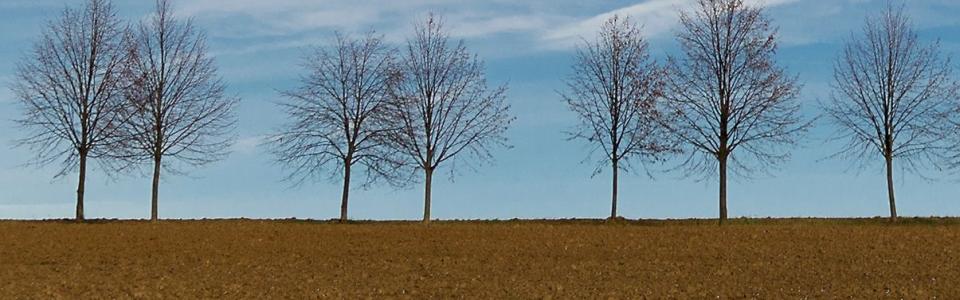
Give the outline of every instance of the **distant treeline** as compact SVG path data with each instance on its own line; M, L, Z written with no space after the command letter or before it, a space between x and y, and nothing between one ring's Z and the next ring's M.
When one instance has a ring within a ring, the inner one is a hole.
M692 10L679 11L681 27L674 34L681 50L662 61L653 60L643 30L628 17L614 15L601 25L595 38L585 39L577 48L572 69L560 96L579 119L569 138L589 143L601 155L595 170L612 169L611 219L617 217L619 171L632 171L636 165L649 174L648 164L676 164L683 176L719 179L719 222L727 221L727 174L766 173L789 158L792 146L801 143L814 121L823 117L837 128L833 139L845 142L834 157L864 163L882 158L885 163L891 220L897 220L893 183L894 160L902 170L951 169L960 165L960 99L951 61L938 44L920 41L904 8L890 5L880 14L867 18L862 30L851 35L835 61L831 97L818 103L822 116L801 116L800 79L777 64L778 31L762 7L745 4L742 0L699 0ZM134 24L120 19L109 0L88 0L82 7L65 9L58 19L51 21L18 66L12 87L23 113L17 122L26 134L17 144L35 152L35 165L61 165L58 177L78 172L76 220L84 220L84 189L88 160L96 161L108 171L120 173L150 166L153 172L151 219L157 222L160 173L176 174L223 159L235 138L237 97L228 96L212 57L208 54L205 34L189 19L175 17L169 0L157 0L154 14ZM489 86L482 62L461 40L452 40L441 16L430 14L417 22L404 45L391 45L373 31L358 37L338 32L328 45L316 47L302 58L303 71L296 88L280 93L287 121L264 143L287 173L287 181L297 184L328 176L343 183L339 220L347 221L351 180L360 175L362 187L381 182L397 187L422 182L424 189L424 223L430 222L431 189L436 169L473 166L494 160L495 149L510 147L505 134L514 119L506 99L507 85Z

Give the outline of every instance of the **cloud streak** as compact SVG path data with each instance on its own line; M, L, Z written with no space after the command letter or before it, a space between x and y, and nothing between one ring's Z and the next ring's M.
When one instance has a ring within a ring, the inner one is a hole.
M548 46L559 48L568 48L574 45L582 38L589 38L593 37L604 21L615 15L628 16L643 25L644 34L648 36L657 36L667 33L679 23L679 11L691 10L697 3L693 0L685 0L681 1L671 0L650 0L644 2L620 8L593 16L581 21L563 25L551 30L546 31L542 36L542 40L548 42ZM760 5L769 8L792 3L799 0L746 0L749 5Z
M431 11L444 16L453 37L472 39L488 38L506 34L514 36L516 42L525 44L517 47L534 51L570 49L582 39L592 39L602 23L613 15L629 16L644 27L644 33L652 39L669 35L678 25L679 11L692 9L697 0L647 0L620 7L612 7L606 2L592 2L588 4L538 0L516 2L499 0L489 1L450 1L434 0L378 1L332 0L319 2L314 0L235 0L231 1L198 0L179 3L181 14L197 17L214 36L226 39L252 41L224 51L225 54L244 54L320 44L335 30L351 33L365 32L374 29L385 36L388 42L400 43L407 37L414 22ZM861 0L833 1L765 0L746 0L749 5L763 5L774 18L774 23L781 27L782 38L785 44L796 45L836 39L849 31L838 31L837 27L848 27L863 20L858 17L869 7L878 6ZM928 24L930 6L910 3L918 19ZM933 6L957 6L951 2L939 1ZM837 14L844 14L845 18L837 18ZM944 21L942 17L931 19Z
M261 146L268 141L268 137L265 135L258 135L256 136L250 136L237 139L231 146L231 152L238 154L247 155L251 154L256 153Z

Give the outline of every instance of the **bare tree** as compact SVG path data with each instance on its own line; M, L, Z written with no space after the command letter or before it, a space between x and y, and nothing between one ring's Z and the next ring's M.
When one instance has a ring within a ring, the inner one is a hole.
M606 165L612 168L612 190L611 219L617 217L618 174L620 170L629 171L631 159L639 159L642 163L660 160L662 155L674 148L667 132L658 119L662 118L656 103L662 92L662 73L650 58L647 41L643 38L640 28L628 19L614 15L604 23L595 42L577 48L577 61L573 67L573 73L567 81L569 92L563 96L571 110L579 116L580 123L575 132L571 133L571 139L582 139L594 144L594 150L603 150L604 158L599 161L594 174L598 174Z
M838 154L858 159L862 163L877 154L884 158L890 218L895 221L897 217L893 181L894 159L902 161L906 170L915 171L944 157L948 148L944 141L955 129L950 126L957 113L955 104L958 97L958 84L952 77L952 65L950 59L941 52L938 41L927 45L920 42L904 10L890 5L879 17L866 19L862 35L850 37L834 68L834 91L831 102L824 106L828 116L838 127L837 138L848 140L845 146Z
M669 76L664 103L671 113L672 122L664 123L686 145L689 155L683 162L687 176L698 173L708 176L719 168L719 219L722 224L727 218L727 174L729 161L731 170L745 174L757 167L765 168L789 158L789 152L778 149L782 146L793 145L810 123L801 121L799 114L798 89L795 78L784 75L784 70L776 65L774 57L777 47L777 34L760 7L748 6L740 0L699 0L694 11L681 13L681 29L676 35L683 53L681 58L670 57L668 64Z
M396 78L391 81L391 91L390 120L394 123L391 135L392 146L425 173L425 186L423 223L429 223L430 219L432 176L439 165L448 161L458 161L464 164L492 159L491 149L495 146L506 146L505 132L514 118L508 114L509 106L504 102L506 86L489 89L486 83L483 64L476 56L469 54L463 42L451 43L440 19L431 14L424 22L416 24L414 37L408 40L406 50L400 61ZM462 154L472 155L472 160L455 160Z
M76 211L76 219L81 222L84 218L84 191L88 159L97 159L103 164L109 163L106 154L114 141L117 125L120 121L118 110L122 103L122 70L126 56L123 46L126 35L126 28L118 18L112 4L105 0L89 0L82 9L66 8L58 21L50 22L28 57L18 65L12 89L23 108L23 117L16 122L30 135L18 141L18 145L25 146L35 152L37 165L46 165L59 161L62 167L57 177L64 176L76 167L79 172Z
M172 15L172 9L168 0L157 0L154 14L139 24L131 48L128 75L132 84L127 91L126 116L123 128L123 147L118 149L122 157L132 162L153 162L151 209L151 220L156 222L158 218L158 198L161 169L176 173L182 172L181 166L195 167L219 160L226 155L233 138L231 133L235 124L233 109L238 100L224 95L224 85L218 75L214 60L208 56L205 35L194 27L192 21L178 19Z
M281 104L285 108L290 120L272 140L273 151L280 163L290 170L289 179L295 179L299 182L324 172L331 165L332 177L342 176L343 184L340 212L340 222L348 221L348 205L351 177L355 165L363 167L369 183L381 178L392 180L396 174L396 162L386 146L386 129L384 120L388 99L388 85L395 51L383 43L382 38L371 33L361 39L337 34L334 45L327 47L319 47L311 54L305 57L303 66L309 71L308 75L301 77L299 89L283 93L289 101Z

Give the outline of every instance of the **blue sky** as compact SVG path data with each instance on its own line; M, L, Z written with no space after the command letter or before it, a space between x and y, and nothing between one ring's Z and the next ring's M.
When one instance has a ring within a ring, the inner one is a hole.
M191 16L208 33L211 48L230 92L240 97L238 139L230 158L180 177L163 177L160 194L160 218L220 218L224 217L329 219L338 216L340 182L319 181L295 187L280 181L284 174L258 142L280 124L284 117L274 102L279 100L277 91L292 88L299 73L298 61L306 46L327 44L333 31L358 32L376 30L392 43L401 44L416 20L432 10L444 16L453 35L466 41L468 47L486 61L490 84L509 83L507 98L517 119L508 135L514 148L496 151L497 161L474 169L460 169L451 182L447 165L435 182L433 216L441 219L578 218L604 217L609 214L610 170L592 177L593 161L584 162L589 145L568 141L565 134L577 121L557 94L573 60L573 47L581 37L590 38L603 20L613 14L629 15L644 27L655 58L677 53L673 37L679 8L689 7L692 1L554 1L453 1L431 0L392 1L288 0L181 0L174 3L180 16ZM734 176L729 185L730 216L880 216L888 214L881 158L862 170L844 161L827 159L840 145L825 140L834 129L820 122L793 153L792 160L767 174L756 174L750 179ZM55 18L66 5L81 5L79 0L5 0L0 3L0 147L0 219L70 218L75 204L75 174L55 180L56 166L42 168L22 167L31 157L26 149L13 147L13 140L22 137L12 121L20 112L8 88L16 63L31 46L48 20ZM886 2L862 0L766 0L767 12L782 32L778 60L804 84L800 98L807 118L817 116L816 100L828 98L833 59L844 39L861 26L865 17L880 10ZM717 184L654 172L655 179L640 173L621 175L620 214L629 218L690 218L715 217L717 210ZM86 209L87 218L149 218L150 178L137 174L111 179L95 168L88 179ZM897 173L896 185L899 214L907 216L960 216L960 174L934 175L940 180L928 181L911 174ZM422 212L422 186L414 185L404 190L377 185L368 190L353 189L349 216L356 219L418 219ZM960 53L960 3L952 0L908 1L907 6L923 41L941 40L944 52L957 58ZM123 17L135 21L150 12L152 1L114 1Z

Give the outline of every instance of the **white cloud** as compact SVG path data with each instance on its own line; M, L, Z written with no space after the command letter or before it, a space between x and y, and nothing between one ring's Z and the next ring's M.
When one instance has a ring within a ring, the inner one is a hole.
M655 0L645 2L621 8L594 16L584 20L562 26L556 29L547 31L542 38L555 46L566 47L571 46L583 38L594 35L597 30L606 20L615 15L628 16L633 18L634 22L638 22L644 26L644 34L652 36L664 32L673 26L677 20L677 9L684 8L689 5L691 1Z
M535 48L562 49L572 47L581 37L590 38L604 21L615 14L631 17L643 25L646 35L654 36L669 32L677 24L678 10L691 8L695 0L649 0L593 15L577 16L577 10L566 11L547 9L543 6L563 4L532 2L453 2L437 0L380 1L333 0L320 2L307 0L277 0L273 1L245 0L226 1L201 0L183 3L179 13L219 21L208 26L215 35L228 38L287 37L290 41L273 43L267 46L255 45L231 51L245 53L310 45L322 40L312 33L309 38L302 35L317 30L363 32L374 28L392 42L402 42L407 35L413 22L428 12L436 12L444 17L453 36L464 38L476 38L505 33L526 34ZM747 0L753 4L763 4L770 8L799 0Z
M178 3L177 9L179 14L195 18L214 38L231 41L230 47L218 50L216 55L241 55L324 44L330 40L332 31L359 33L375 30L391 43L402 43L410 34L414 22L424 17L429 12L437 13L444 18L448 29L454 37L468 39L485 37L505 33L516 33L536 37L544 30L572 20L568 17L543 12L536 7L544 3L530 2L515 3L510 1L477 2L453 2L440 0L378 1L333 0L329 1L287 0L266 1L252 0L220 1L214 0L200 0Z
M547 17L539 16L517 15L511 15L509 16L503 16L487 18L483 18L476 20L464 20L464 22L457 22L452 29L452 34L459 37L472 37L483 36L506 32L523 32L536 31L550 26L551 24Z
M253 136L240 138L234 142L231 148L231 151L238 154L251 154L255 152L267 139L267 137L263 135Z
M337 30L352 33L364 32L374 29L392 43L402 43L410 33L413 22L430 12L436 12L446 19L449 30L455 37L469 39L485 38L502 34L513 34L516 42L525 43L516 47L532 51L569 49L583 38L591 39L602 23L614 14L628 16L643 26L645 35L652 38L668 35L678 24L679 10L690 10L697 0L647 0L613 9L605 2L584 4L575 2L535 0L517 2L509 1L448 1L438 0L380 1L330 0L325 1L305 0L276 0L272 1L252 0L197 0L180 2L179 13L196 17L213 36L234 41L229 49L221 50L221 54L248 54L265 51L295 48L325 43L332 31ZM764 5L780 30L782 40L785 45L807 44L825 40L833 40L856 28L867 8L882 6L879 1L864 3L858 0L838 1L834 0L812 1L786 0L745 0L752 5ZM932 5L910 4L917 20L927 24L934 21L946 22L952 19L943 17L931 18L930 6L957 5L948 1Z
M696 3L692 0L651 0L624 7L596 15L586 19L549 30L542 36L542 40L548 43L547 47L562 48L567 48L577 43L582 38L590 38L606 20L615 15L628 16L643 26L644 34L651 37L667 33L678 24L680 10L688 10ZM751 5L762 5L768 8L791 3L799 0L748 0L747 3Z
M215 29L223 33L240 36L258 35L263 36L276 36L318 29L334 29L350 31L363 30L375 24L395 21L396 14L408 14L440 2L435 0L391 1L355 1L341 0L321 1L299 0L275 0L271 1L251 0L220 1L214 0L199 0L182 3L178 10L180 14L208 19L235 19L239 17L251 23L239 27L232 23Z
M271 43L257 43L246 46L215 50L210 53L211 56L215 57L227 55L244 55L257 53L263 51L279 50L297 48L303 48L313 46L322 45L330 40L327 39L317 38L304 38L300 39L295 39L281 42Z

